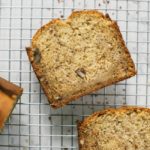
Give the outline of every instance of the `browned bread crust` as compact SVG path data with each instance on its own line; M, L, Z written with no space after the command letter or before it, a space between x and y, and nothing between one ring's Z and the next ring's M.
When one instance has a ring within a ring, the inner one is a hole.
M87 143L86 139L89 138L87 130L89 131L88 129L91 125L95 124L96 127L96 123L97 124L101 124L99 123L98 122L98 118L99 118L106 115L114 115L114 118L118 116L121 116L126 113L130 115L130 114L134 113L133 112L141 114L138 116L142 116L141 119L143 116L143 120L147 120L145 118L149 117L150 113L150 109L148 108L132 106L123 106L125 107L115 108L110 108L96 112L91 115L90 116L85 118L83 121L78 121L77 125L78 133L79 150L86 150L88 145L90 145L90 143ZM95 150L98 149L102 145L96 144L95 145L94 147L89 147L88 150ZM95 137L97 137L96 135L101 134L96 131L95 130ZM97 139L97 141L101 141L98 138ZM122 146L121 148L123 149L124 147ZM146 115L143 113L147 113ZM126 125L127 126L128 126L127 122ZM95 128L95 129L96 130L98 128ZM107 120L108 122L110 121L108 120ZM94 129L94 127L91 128ZM112 147L111 147L112 149L114 148ZM137 147L136 147L137 149L139 148ZM86 137L85 135L86 132ZM116 149L119 150L121 149ZM124 136L123 134L122 136ZM91 140L93 140L92 138ZM94 142L96 143L98 142ZM116 146L115 144L114 146ZM147 115L149 116L146 116ZM141 125L142 127L142 124Z
M4 91L8 94L6 95L20 95L22 93L23 89L16 85L0 77L0 90Z
M5 123L13 110L15 106L15 105L17 102L23 91L23 89L16 85L0 77L0 133L3 128Z
M64 98L60 100L56 100L54 101L51 94L49 94L48 90L50 90L47 85L47 82L43 80L43 73L42 69L38 63L35 63L34 58L33 59L34 55L33 49L37 48L36 47L36 44L35 44L37 40L42 33L47 30L53 25L57 24L61 24L63 23L62 21L58 19L54 19L47 24L42 27L37 31L32 40L32 47L28 47L26 48L29 59L32 65L34 72L35 70L36 75L39 80L46 95L47 96L50 103L53 108L57 108L61 107L78 98L85 95L95 91L104 87L112 84L123 80L131 77L135 75L136 73L135 67L128 50L127 47L126 47L123 39L118 26L116 22L114 21L112 21L112 25L111 25L116 31L121 42L122 47L123 47L127 57L127 63L129 67L129 69L126 74L126 76L117 75L119 76L115 80L111 80L111 79L104 82L101 82L94 85L96 86L92 86L89 88L83 89L76 93ZM71 22L73 18L79 16L83 14L93 14L98 18L103 18L107 20L111 21L111 20L108 14L106 16L99 12L94 10L92 11L81 11L73 12L66 22Z

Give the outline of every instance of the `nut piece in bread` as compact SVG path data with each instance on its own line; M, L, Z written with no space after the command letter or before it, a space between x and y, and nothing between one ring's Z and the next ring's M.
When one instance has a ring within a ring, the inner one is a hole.
M135 67L128 50L124 42L118 26L116 22L111 20L107 14L106 16L99 12L90 10L91 11L83 11L73 12L69 18L65 22L58 19L53 20L39 29L36 33L33 38L31 47L27 47L27 53L32 64L34 70L52 107L57 108L61 107L83 95L88 94L94 91L122 80L126 79L135 75L136 74Z
M120 107L122 108L114 109L105 109L107 110L97 112L90 116L86 118L81 122L78 123L79 146L79 150L150 150L150 109L146 108L136 107Z
M11 114L11 113L13 110L15 106L15 105L17 102L22 93L23 89L12 83L0 77L0 132L1 132L3 128L5 123Z

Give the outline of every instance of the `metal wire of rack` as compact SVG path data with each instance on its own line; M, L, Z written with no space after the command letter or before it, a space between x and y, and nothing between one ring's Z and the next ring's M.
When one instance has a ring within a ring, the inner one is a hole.
M1 76L23 87L24 89L24 93L15 108L11 117L6 124L4 131L0 136L0 150L49 150L62 149L67 150L74 149L78 149L76 125L76 120L80 120L94 112L98 110L110 107L116 107L127 104L128 105L137 105L149 107L150 105L150 0L95 0L91 1L87 0L0 0L0 76ZM124 38L129 49L138 71L138 75L127 80L105 88L89 95L85 96L61 109L55 110L49 107L47 100L36 78L28 59L24 48L29 45L32 37L36 30L53 18L59 18L66 19L73 10L77 10L81 9L94 9L109 13L112 18L118 22Z

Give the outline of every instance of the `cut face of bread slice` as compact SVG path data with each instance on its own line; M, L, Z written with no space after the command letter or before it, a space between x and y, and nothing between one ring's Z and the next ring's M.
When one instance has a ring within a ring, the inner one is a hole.
M65 21L62 21L58 19L53 20L47 24L42 27L35 35L32 40L32 46L26 49L30 60L32 64L34 70L51 104L55 108L60 107L81 96L92 92L96 90L106 86L128 78L136 74L135 67L133 62L127 49L125 45L118 27L115 21L113 21L106 15L105 17L102 13L95 11L81 11L77 12L73 12L71 16Z
M145 108L133 107L122 107L124 108L114 109L110 109L98 112L88 117L82 122L78 124L79 144L80 150L150 150L150 109Z

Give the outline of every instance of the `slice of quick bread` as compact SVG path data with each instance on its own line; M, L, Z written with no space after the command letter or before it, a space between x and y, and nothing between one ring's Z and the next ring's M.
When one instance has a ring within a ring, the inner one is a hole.
M1 133L3 129L6 122L10 116L18 100L22 94L23 90L22 88L4 79L0 77L0 133Z
M66 104L79 97L92 92L99 89L117 82L128 78L136 74L135 67L127 48L124 42L118 26L116 22L111 20L108 15L104 15L97 11L80 11L76 12L73 12L69 18L65 22L58 19L53 20L39 29L32 39L32 43L31 47L26 48L31 63L35 72L52 107L57 108L62 106Z
M121 107L123 108L115 109L105 109L107 110L97 112L92 115L88 117L78 124L79 146L79 150L150 150L150 109L146 108L132 107Z

